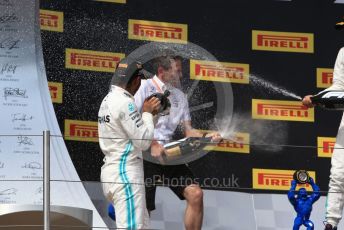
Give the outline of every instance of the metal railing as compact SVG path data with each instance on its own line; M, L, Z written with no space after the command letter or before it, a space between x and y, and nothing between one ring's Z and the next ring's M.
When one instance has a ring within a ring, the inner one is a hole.
M44 160L43 167L43 181L44 179L43 188L43 202L44 222L44 230L50 230L50 132L49 130L45 130L44 132L43 130L43 162Z
M0 225L0 229L3 228L11 228L15 229L17 227L43 227L44 230L50 230L51 227L56 228L63 228L67 227L71 229L77 229L88 228L83 226L73 226L55 225L51 225L50 218L51 204L50 200L51 196L50 191L50 183L53 182L81 183L87 182L96 183L109 183L128 184L123 182L103 181L90 181L66 180L50 179L50 145L51 137L64 138L68 136L58 135L51 135L49 130L45 130L42 135L0 135L0 137L30 136L34 136L36 137L40 136L43 138L43 217L44 215L43 225L10 225ZM281 147L300 148L321 149L326 147L324 147L305 145L279 144L256 144L244 143L236 142L239 144L251 146ZM201 188L208 189L228 189L232 191L242 191L247 192L258 191L259 189L248 187L215 187L211 186L199 185ZM96 229L121 229L119 228L103 227L95 226L90 227ZM5 180L0 179L0 181L28 181L42 181L42 180ZM125 138L98 137L100 138L109 139L127 139ZM169 186L162 183L154 183L151 185L165 186ZM265 192L270 191L275 191L281 193L281 190L264 190ZM330 149L344 149L343 147L334 147L334 146ZM329 193L329 191L320 191L321 194L325 194ZM145 183L129 183L134 184L145 185ZM203 142L206 144L213 144L210 142ZM180 186L186 186L181 184ZM288 191L285 191L286 194Z

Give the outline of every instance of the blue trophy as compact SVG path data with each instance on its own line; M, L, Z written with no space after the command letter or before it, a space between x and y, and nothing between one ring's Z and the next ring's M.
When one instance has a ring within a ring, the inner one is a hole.
M295 171L294 178L291 183L291 187L288 193L288 198L290 202L293 206L297 214L297 215L294 221L293 230L298 230L303 224L309 230L314 230L314 226L313 222L309 219L311 214L312 209L312 205L320 198L320 191L319 187L315 184L313 179L309 176L307 172L303 170ZM295 190L298 183L303 184L307 183L311 185L313 190L312 194L308 195L305 188L299 188L297 195Z

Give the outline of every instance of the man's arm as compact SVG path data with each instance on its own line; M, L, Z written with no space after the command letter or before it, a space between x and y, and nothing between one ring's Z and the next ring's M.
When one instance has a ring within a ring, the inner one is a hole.
M320 197L320 189L314 182L313 178L310 178L310 185L312 186L313 192L311 196L312 200L312 203L316 202Z
M153 111L159 107L160 103L157 98L153 98L143 104L143 110L142 117L140 113L139 113L134 101L129 101L123 104L121 109L121 113L119 115L119 119L121 123L123 128L126 132L129 138L133 142L134 146L142 150L148 149L150 145L154 135Z
M198 130L192 128L191 121L189 120L187 121L183 121L184 135L187 137L202 137L203 135L203 133Z
M291 185L291 187L289 191L288 192L288 198L290 202L294 207L296 203L295 193L295 191L297 184L298 183L294 180L292 180Z
M183 121L184 133L186 137L203 137L204 133L200 132L200 131L193 128L192 129L191 121ZM220 134L220 133L215 131L213 132L206 133L205 137L210 137L212 138L212 142L219 142L223 139Z

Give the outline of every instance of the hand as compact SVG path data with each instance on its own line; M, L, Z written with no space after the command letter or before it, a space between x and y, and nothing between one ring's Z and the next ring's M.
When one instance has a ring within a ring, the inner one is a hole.
M162 145L155 141L154 140L151 146L151 154L154 158L158 159L161 164L164 164L163 156L165 148L164 150L164 147Z
M221 133L215 132L210 132L212 133L208 133L206 136L206 137L210 137L212 138L211 141L214 142L219 142L223 139L221 135L219 134Z
M292 187L296 187L297 183L297 181L296 180L292 180L291 183Z
M312 102L310 98L314 95L308 95L304 97L302 101L302 104L308 108L313 108L315 106Z
M314 184L314 182L313 178L309 177L309 182L310 184Z
M157 143L152 143L151 148L151 155L156 158L161 157L164 151L164 150L163 146L156 142Z
M160 100L156 97L153 97L149 99L144 101L142 112L147 112L153 114L151 115L156 115L158 112L161 106L160 104Z

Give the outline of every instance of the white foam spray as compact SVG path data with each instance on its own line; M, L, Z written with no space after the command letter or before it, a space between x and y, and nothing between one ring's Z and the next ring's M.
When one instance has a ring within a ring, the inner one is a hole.
M250 139L249 143L240 143L242 144L254 146L256 149L260 149L271 152L277 152L282 150L283 144L287 143L288 137L288 124L284 122L279 122L264 120L255 120L251 118L251 114L245 113L237 113L230 117L224 117L219 119L215 119L212 128L219 131L223 138L237 142L239 141L235 137L236 132L250 132ZM250 84L253 86L253 90L257 90L263 93L274 94L279 94L284 96L293 98L298 100L302 100L302 98L294 93L289 91L286 89L261 78L255 75L250 75Z
M284 122L280 122L257 120L251 120L251 114L239 113L230 118L225 117L221 119L215 119L213 123L211 128L218 131L222 137L228 140L235 142L246 145L254 146L254 148L263 150L269 152L277 152L282 150L283 146L288 140L288 124ZM236 132L246 132L250 133L250 139L248 143L243 142L241 143L235 137Z

